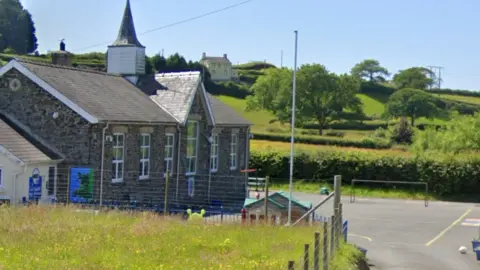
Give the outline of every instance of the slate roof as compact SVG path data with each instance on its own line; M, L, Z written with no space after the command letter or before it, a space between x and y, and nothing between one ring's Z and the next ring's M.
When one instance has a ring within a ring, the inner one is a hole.
M202 57L201 61L211 61L218 62L231 63L229 59L224 57L218 56L204 56L206 57Z
M46 83L54 88L75 104L101 121L110 121L176 123L176 120L169 114L163 110L139 89L123 77L90 70L33 62L22 60L17 60L23 66Z
M118 35L116 41L111 46L132 46L132 45L140 47L144 47L139 41L137 37L136 32L134 25L133 18L131 10L130 2L131 1L127 0L122 20Z
M206 93L211 106L213 113L216 125L226 125L247 126L252 125L252 123L240 115L229 106L224 103L209 93Z
M149 97L159 105L166 110L180 122L184 123L188 116L189 110L194 98L201 79L200 72L196 71L191 72L160 73L155 75L155 80L159 83L161 88L157 89L156 93L154 93Z
M6 120L5 118L1 117L0 120L0 145L7 149L11 153L21 160L26 163L49 161L60 159L57 155L45 153L36 146L39 142L25 136L16 131L19 129L13 125Z
M270 202L274 201L276 205L278 205L282 206L281 204L276 201L275 201L274 197L276 196L280 196L288 200L290 195L282 191L281 191L270 194L268 197ZM292 197L292 203L297 205L307 210L311 209L312 205L312 203L311 202L296 200L296 199ZM264 200L264 198L256 199L251 198L247 198L244 203L244 207L250 207L259 202ZM284 206L282 207L286 207L288 206Z

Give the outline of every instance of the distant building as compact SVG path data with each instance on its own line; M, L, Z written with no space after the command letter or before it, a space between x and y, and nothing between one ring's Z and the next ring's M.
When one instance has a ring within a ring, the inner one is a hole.
M232 62L228 59L227 54L224 54L223 57L213 56L207 56L205 51L202 56L201 63L206 66L211 75L211 79L214 81L227 81L236 79L238 76L237 72L233 68Z

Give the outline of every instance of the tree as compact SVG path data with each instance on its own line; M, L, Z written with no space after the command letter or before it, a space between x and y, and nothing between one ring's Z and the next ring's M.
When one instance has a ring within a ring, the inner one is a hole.
M30 13L26 10L23 7L19 0L1 0L0 5L0 51L2 51L9 47L21 54L32 53L36 50L38 45L36 36L34 23Z
M435 75L432 71L426 68L420 67L414 67L402 70L395 74L393 78L394 83L398 89L406 88L425 89L434 83L434 79Z
M384 82L390 74L387 69L381 66L377 60L371 59L367 59L355 65L351 70L351 75L359 79L366 79L372 82Z
M330 72L322 65L318 64L302 65L297 74L296 107L296 115L297 123L309 121L316 121L319 125L319 134L322 135L325 127L333 120L338 118L340 113L345 109L349 109L357 112L361 111L361 102L355 95L359 89L359 84L358 80L351 76L345 74L340 76ZM274 114L281 122L287 122L291 117L292 81L292 71L283 67L282 69L269 69L265 70L265 75L260 76L255 83L252 88L254 95L247 98L247 110L264 109Z
M386 105L385 116L390 117L409 117L412 127L415 123L415 119L422 117L432 118L439 115L440 111L436 105L434 97L422 90L409 88L405 88L397 91L391 95Z
M252 86L252 90L255 94L247 97L247 111L253 111L263 109L275 115L276 119L283 123L285 123L289 121L291 114L291 102L292 80L292 71L286 68L276 69L277 68L273 68L265 70L264 75L259 76L255 83Z

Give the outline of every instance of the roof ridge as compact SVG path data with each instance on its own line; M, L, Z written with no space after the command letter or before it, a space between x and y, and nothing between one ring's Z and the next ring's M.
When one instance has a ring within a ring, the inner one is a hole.
M200 75L200 71L182 71L180 72L173 72L157 73L156 72L155 77L174 77L185 76Z
M106 72L85 68L71 67L73 66L58 65L50 63L46 63L41 61L37 61L29 60L21 58L15 58L13 59L21 63L31 64L36 65L48 67L61 69L68 70L84 72L92 73L96 74L112 76L117 77L121 77L120 75L114 74L110 74Z

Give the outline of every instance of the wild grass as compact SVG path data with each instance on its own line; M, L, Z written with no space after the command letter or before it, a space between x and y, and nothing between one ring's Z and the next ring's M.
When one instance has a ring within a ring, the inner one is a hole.
M288 261L301 259L304 243L313 244L313 236L318 227L253 226L231 225L216 225L194 224L171 218L165 218L149 213L130 214L113 211L96 215L89 212L76 212L73 208L65 207L33 207L24 208L0 207L0 269L188 269L285 269ZM349 245L344 245L332 265L337 269L349 269L358 255L357 251Z
M441 94L431 94L433 95L441 98L444 99L462 102L471 104L476 105L480 105L480 97L465 96L459 95Z

